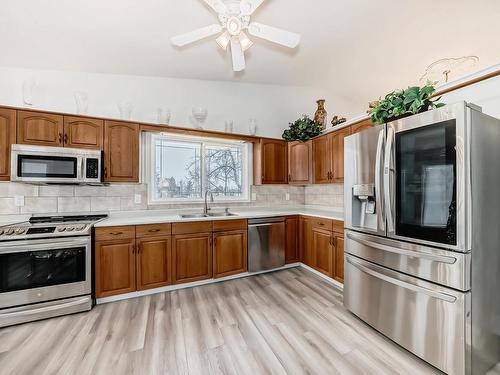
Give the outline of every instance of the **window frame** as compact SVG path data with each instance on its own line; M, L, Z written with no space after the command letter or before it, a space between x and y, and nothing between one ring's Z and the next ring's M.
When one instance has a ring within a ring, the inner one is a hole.
M253 179L253 151L252 144L244 141L205 137L182 135L162 132L158 133L149 132L145 134L143 159L144 179L147 185L147 195L148 205L177 205L196 204L203 203L208 180L206 175L207 171L205 163L205 154L206 146L214 146L218 147L237 146L241 147L242 153L242 196L237 198L214 196L214 203L242 203L251 201L251 186ZM153 179L155 175L156 165L156 150L154 145L157 139L162 139L172 142L186 142L201 145L200 161L201 169L201 198L188 198L153 199L155 195Z

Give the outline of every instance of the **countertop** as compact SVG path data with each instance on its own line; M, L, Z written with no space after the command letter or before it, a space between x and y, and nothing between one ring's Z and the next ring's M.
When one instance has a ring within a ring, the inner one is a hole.
M237 216L228 216L184 219L180 217L181 214L198 213L202 211L200 210L157 210L137 211L110 213L110 217L95 224L95 227L121 226L149 224L185 222L226 220L245 219L281 216L300 215L311 216L343 221L343 212L333 209L328 209L305 206L299 206L295 207L270 207L248 208L230 208L230 212ZM218 208L214 208L211 212L223 212Z

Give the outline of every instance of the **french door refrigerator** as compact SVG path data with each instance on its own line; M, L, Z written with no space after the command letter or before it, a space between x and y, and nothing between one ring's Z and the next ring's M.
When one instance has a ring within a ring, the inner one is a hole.
M344 183L345 217L345 263L344 304L351 312L394 341L444 372L450 374L483 374L500 360L500 197L500 120L483 114L478 106L460 102L369 129L345 138L345 179Z

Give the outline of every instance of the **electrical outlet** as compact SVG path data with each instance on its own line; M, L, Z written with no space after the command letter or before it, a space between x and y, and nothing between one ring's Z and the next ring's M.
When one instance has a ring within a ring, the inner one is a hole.
M288 201L290 200L290 194L289 193L285 193L285 200Z
M136 204L140 204L142 201L142 196L139 194L134 194L134 203Z
M25 198L24 196L16 195L15 194L14 201L15 206L20 207L24 206L25 204Z
M252 201L256 201L257 199L257 193L252 193L251 195L251 199Z

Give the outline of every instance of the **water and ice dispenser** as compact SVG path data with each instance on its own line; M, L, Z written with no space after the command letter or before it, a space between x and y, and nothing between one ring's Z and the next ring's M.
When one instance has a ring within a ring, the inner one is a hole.
M359 184L357 185L353 185L352 190L352 225L355 227L377 230L377 210L382 208L376 206L375 188L375 184Z

